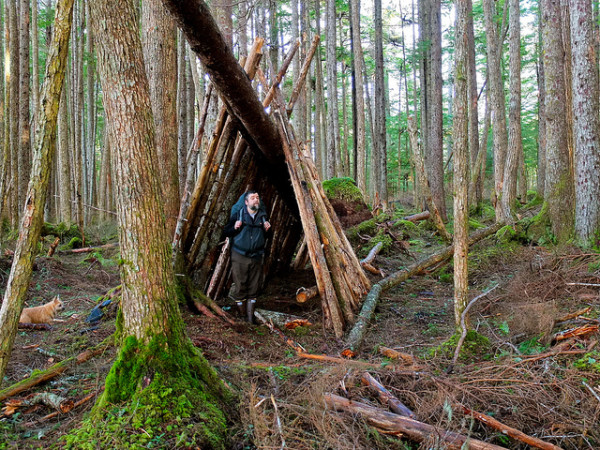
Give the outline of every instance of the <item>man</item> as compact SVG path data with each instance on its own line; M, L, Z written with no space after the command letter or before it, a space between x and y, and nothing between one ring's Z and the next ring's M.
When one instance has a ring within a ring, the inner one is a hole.
M224 230L226 236L232 237L231 266L233 280L235 288L232 294L241 317L246 313L248 322L253 323L254 311L256 300L256 296L260 287L263 259L267 232L271 226L267 219L266 209L260 200L259 194L255 191L251 190L243 194L231 211L230 219Z

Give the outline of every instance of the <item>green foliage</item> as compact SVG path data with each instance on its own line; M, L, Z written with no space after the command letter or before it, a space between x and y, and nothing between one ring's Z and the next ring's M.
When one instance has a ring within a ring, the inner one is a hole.
M332 178L332 179L323 181L323 187L326 194L329 199L338 199L351 202L365 203L361 192L358 188L355 181L352 178L346 177L340 178Z
M580 370L587 371L591 371L600 373L600 351L592 351L594 352L587 353L582 357L575 361L574 367Z
M376 234L377 230L377 223L375 219L370 219L360 223L348 229L346 232L347 235L350 240L357 240L359 235L372 235Z
M540 336L535 336L519 344L518 348L521 353L525 355L529 355L536 354L543 352L547 347L540 342Z
M61 238L61 239L71 239L75 237L81 238L81 234L79 229L76 224L69 224L62 222L57 224L53 224L45 222L42 228L41 236L53 235Z

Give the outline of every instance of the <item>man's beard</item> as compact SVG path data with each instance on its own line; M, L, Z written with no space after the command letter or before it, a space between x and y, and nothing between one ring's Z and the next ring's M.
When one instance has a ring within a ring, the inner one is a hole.
M252 205L249 207L251 211L256 212L258 210L258 206L256 205Z

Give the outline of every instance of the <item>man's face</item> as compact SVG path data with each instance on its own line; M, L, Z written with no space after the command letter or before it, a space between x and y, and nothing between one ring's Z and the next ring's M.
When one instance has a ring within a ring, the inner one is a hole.
M251 194L246 198L245 203L247 205L248 209L255 212L258 211L259 206L260 202L259 194L258 193L255 193Z

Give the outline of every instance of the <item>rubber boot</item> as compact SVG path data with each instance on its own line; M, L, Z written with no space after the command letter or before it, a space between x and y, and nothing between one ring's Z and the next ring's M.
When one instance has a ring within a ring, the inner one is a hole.
M244 320L246 307L244 304L245 300L240 300L242 301L236 301L236 306L238 313L239 317L243 320Z
M256 301L256 299L248 299L246 307L247 307L247 321L251 324L255 323L254 322L254 313Z

